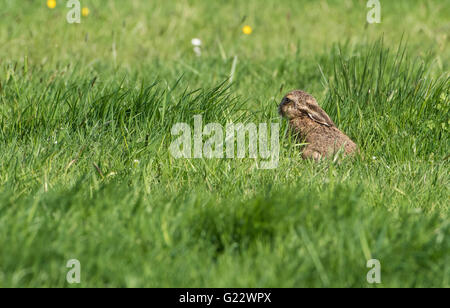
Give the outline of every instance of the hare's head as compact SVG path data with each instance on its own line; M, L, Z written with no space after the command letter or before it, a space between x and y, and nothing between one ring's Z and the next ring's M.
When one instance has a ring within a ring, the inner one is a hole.
M313 96L303 91L299 90L295 90L288 93L282 100L279 106L279 114L289 120L304 116L308 116L312 120L320 124L331 127L336 125L333 122L325 112L318 104Z

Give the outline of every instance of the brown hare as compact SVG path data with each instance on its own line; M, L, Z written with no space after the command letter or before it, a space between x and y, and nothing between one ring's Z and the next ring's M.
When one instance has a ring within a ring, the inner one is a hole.
M313 96L301 90L296 90L288 93L282 100L279 106L279 114L284 117L289 121L289 127L300 140L304 140L307 144L302 153L303 159L310 159L319 160L324 157L329 157L340 151L346 155L351 155L358 151L357 146L351 139L338 129L330 118L326 113L318 104Z

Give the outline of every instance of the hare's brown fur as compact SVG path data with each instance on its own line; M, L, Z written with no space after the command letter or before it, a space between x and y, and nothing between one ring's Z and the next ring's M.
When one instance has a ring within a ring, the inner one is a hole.
M296 90L288 93L283 99L279 107L279 114L289 120L289 125L291 130L299 139L304 140L307 144L303 150L302 156L305 160L311 158L317 160L322 158L331 156L340 151L347 155L353 154L358 150L356 144L347 136L337 128L333 122L321 107L317 103L313 96L300 90Z

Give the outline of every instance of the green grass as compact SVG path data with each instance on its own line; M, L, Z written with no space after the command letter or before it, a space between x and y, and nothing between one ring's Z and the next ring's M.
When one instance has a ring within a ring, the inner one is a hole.
M382 1L382 24L366 24L366 1L164 1L80 1L92 11L78 26L65 21L65 2L61 0L53 11L47 8L44 1L27 1L27 6L8 0L0 1L0 223L0 287L68 287L66 262L73 257L81 262L81 287L373 287L366 280L366 261L375 258L381 261L381 287L450 287L450 260L449 177L450 129L448 19L450 7L446 1ZM299 88L312 93L338 126L360 146L361 155L352 160L312 162L302 160L297 146L282 134L279 166L272 170L258 170L253 159L174 159L169 152L171 126L178 122L193 123L193 115L202 114L204 123L250 122L280 123L282 133L287 125L277 115L277 105L286 91ZM196 57L189 42L195 37L203 39L202 57ZM240 28L247 23L255 30L250 36L243 35ZM236 55L237 62L232 84L228 79Z

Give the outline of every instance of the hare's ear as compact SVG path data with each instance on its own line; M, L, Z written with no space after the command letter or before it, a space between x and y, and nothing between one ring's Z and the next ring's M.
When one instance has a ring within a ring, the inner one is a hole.
M317 105L309 103L308 102L304 111L308 116L310 118L317 123L330 127L336 126L333 122L326 113L326 112Z

